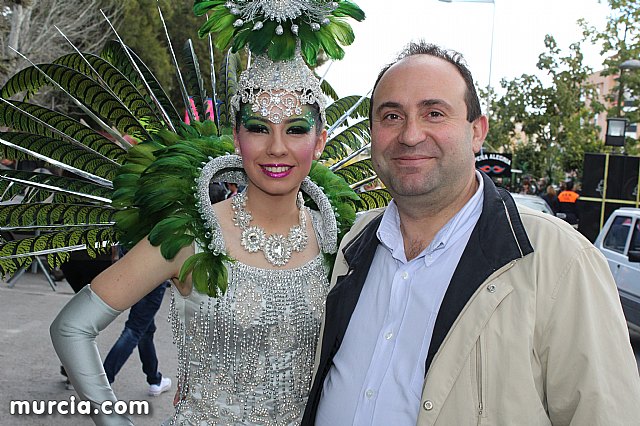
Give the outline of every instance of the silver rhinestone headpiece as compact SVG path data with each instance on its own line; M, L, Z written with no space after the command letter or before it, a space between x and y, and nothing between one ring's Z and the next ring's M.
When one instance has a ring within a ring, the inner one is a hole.
M283 34L282 22L293 21L303 15L308 22L313 31L318 31L322 25L326 25L330 23L328 15L338 7L338 2L327 0L235 0L224 3L230 12L239 18L232 24L236 27L241 27L246 22L251 21L255 22L253 29L260 30L264 24L263 20L269 20L278 22L275 32L279 35ZM293 33L297 35L298 31L298 25L291 23L291 29Z
M249 68L241 73L237 91L231 101L233 121L242 104L250 104L253 112L259 112L261 116L276 124L293 115L302 115L302 106L317 103L319 107L323 123L326 123L325 110L325 99L320 87L320 83L306 64L298 51L292 60L274 62L265 55L257 55Z

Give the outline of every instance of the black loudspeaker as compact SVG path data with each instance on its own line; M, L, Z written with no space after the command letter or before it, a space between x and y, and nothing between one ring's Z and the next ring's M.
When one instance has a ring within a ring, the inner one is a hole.
M609 155L607 190L606 199L620 199L624 200L635 201L636 198L640 160L638 157L621 155ZM585 154L583 173L581 197L602 198L604 189L605 154Z
M638 175L639 172L640 158L632 156L624 156L624 165L620 199L632 201L636 201L637 197Z
M595 154L587 153L584 158L582 188L581 195L587 197L598 198L602 198L602 191L604 180L605 155L601 154Z
M607 184L606 199L621 199L622 195L622 188L624 177L624 173L625 157L617 155L609 155L609 162Z

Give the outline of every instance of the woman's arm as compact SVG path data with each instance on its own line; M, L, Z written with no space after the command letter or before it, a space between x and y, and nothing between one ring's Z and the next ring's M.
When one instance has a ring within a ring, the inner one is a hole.
M185 247L173 260L168 261L163 258L158 247L153 247L146 239L139 243L124 257L99 275L67 304L58 315L50 327L51 338L55 349L69 377L81 399L91 401L94 409L103 402L117 400L106 377L95 340L98 334L112 322L120 312L130 307L152 290L160 283L177 275L180 267L184 261L194 250L190 247ZM132 424L128 417L120 415L104 415L99 413L91 416L95 423L101 425L127 425Z
M104 271L92 281L91 288L104 302L114 309L122 311L126 310L163 282L177 277L180 269L185 260L195 252L192 246L185 247L171 260L167 260L161 255L159 247L153 247L145 237L123 257L111 267ZM187 281L186 285L190 285L190 276Z

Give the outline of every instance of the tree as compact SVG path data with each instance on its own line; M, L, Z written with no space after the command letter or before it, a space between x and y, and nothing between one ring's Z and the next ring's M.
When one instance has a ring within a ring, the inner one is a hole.
M540 177L545 177L552 182L561 178L563 173L582 169L582 160L585 152L599 150L602 144L598 139L598 129L593 120L593 114L603 109L598 103L595 88L586 81L592 70L583 64L583 56L579 42L570 45L568 54L563 55L552 35L546 35L545 40L546 52L542 53L537 64L538 69L546 73L551 82L546 84L538 77L533 75L524 75L511 81L503 80L500 85L506 92L501 98L492 97L490 102L490 127L497 129L490 134L490 141L497 141L501 146L512 145L515 155L514 164L525 172ZM509 140L504 139L506 133Z
M601 44L601 55L605 56L603 75L621 75L619 65L627 59L640 59L640 0L607 0L612 11L603 30L588 25L584 20L580 22L586 40ZM640 111L637 107L640 96L640 70L630 70L624 73L623 84L628 99L632 100L632 109L625 109L624 113L631 123L640 123ZM607 98L611 106L607 112L609 116L618 116L618 96L620 85L620 77L617 77L618 84L611 93L607 94ZM636 152L635 141L628 139L626 143L626 152ZM628 101L625 106L629 105Z
M121 13L121 2L110 0L0 0L0 84L4 84L8 78L20 69L30 65L8 47L14 48L35 63L41 63L51 61L60 56L71 51L71 47L57 31L56 26L65 34L76 47L83 51L98 51L111 34L107 23L100 12L101 8L113 20Z
M185 73L183 54L184 46L187 40L191 40L198 60L207 95L211 97L210 58L210 48L208 38L200 39L197 33L199 28L205 22L206 18L196 16L193 12L193 0L140 0L133 2L124 2L124 12L117 26L120 35L126 44L134 50L150 68L165 89L176 106L183 105L175 67L169 52L168 45L158 10L160 6L177 60L181 67L183 74ZM218 71L225 57L225 53L215 49L215 66Z

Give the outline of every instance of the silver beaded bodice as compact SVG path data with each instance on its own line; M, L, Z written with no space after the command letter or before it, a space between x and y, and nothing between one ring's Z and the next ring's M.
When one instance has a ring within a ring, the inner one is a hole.
M328 287L327 269L321 254L299 268L274 270L252 267L239 262L225 263L229 273L229 284L227 292L219 298L209 297L194 290L186 298L173 289L170 313L174 339L178 347L180 400L176 408L176 413L170 424L189 425L294 425L300 423L310 386L316 345ZM323 237L323 221L318 213L311 216L319 243ZM221 232L215 232L214 244L219 251L225 251Z

